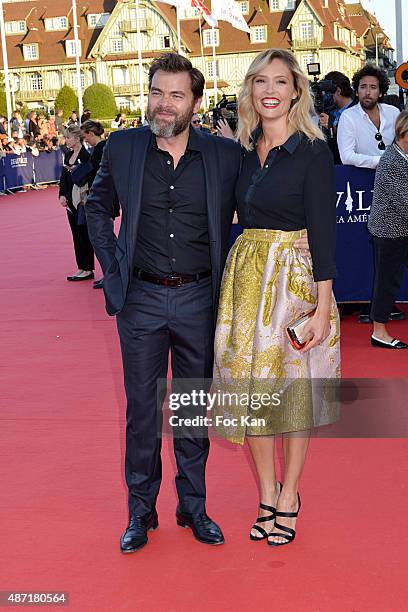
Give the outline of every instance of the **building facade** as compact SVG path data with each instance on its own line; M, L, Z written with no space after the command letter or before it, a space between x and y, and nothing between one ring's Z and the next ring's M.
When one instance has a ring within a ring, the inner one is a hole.
M293 50L305 72L309 63L320 63L322 77L331 70L340 70L350 76L363 64L370 48L367 44L368 32L356 16L356 4L348 5L342 0L244 0L237 3L250 29L250 34L233 28L229 23L220 21L213 31L193 8L181 12L181 49L203 73L206 79L206 108L214 100L214 77L216 72L218 92L236 93L250 64L259 52L267 48L281 48ZM147 97L148 67L152 59L164 51L178 49L176 10L170 5L149 0L140 1L138 16L134 0L88 0L85 6L78 4L78 30L82 88L97 82L111 86L119 107L135 109L139 108L140 90ZM59 89L66 84L76 88L75 51L71 0L56 0L52 3L35 0L3 0L8 58L13 94L13 107L18 100L31 107L53 105ZM138 52L143 60L141 73L138 59ZM213 37L216 49L216 61L213 57Z

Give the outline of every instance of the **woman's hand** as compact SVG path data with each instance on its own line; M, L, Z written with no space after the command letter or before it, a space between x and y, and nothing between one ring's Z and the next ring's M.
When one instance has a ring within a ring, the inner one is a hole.
M317 309L315 313L304 327L304 332L303 337L307 340L305 346L299 351L302 353L306 353L326 340L330 333L330 310L323 313Z
M232 139L234 140L235 139L235 135L233 131L226 120L222 118L218 120L216 128L217 130L217 134L226 138Z
M66 197L62 195L59 197L59 201L61 205L61 206L66 207L67 207L68 203Z
M309 247L307 232L306 232L304 237L302 237L298 239L294 242L294 246L302 255L306 256L310 256L310 245Z

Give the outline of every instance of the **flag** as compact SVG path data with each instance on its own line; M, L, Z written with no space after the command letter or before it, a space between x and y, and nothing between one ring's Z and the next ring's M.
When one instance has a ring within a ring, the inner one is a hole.
M250 29L242 14L238 3L234 0L212 0L212 15L215 19L229 22L234 28L250 33Z
M175 6L178 10L182 10L190 8L196 8L200 13L208 24L212 27L217 27L218 24L216 19L212 16L211 12L205 4L203 0L158 0L158 1Z
M205 5L203 1L204 0L191 0L191 6L199 10L206 22L212 27L217 27L218 25L217 21L214 17L211 12Z

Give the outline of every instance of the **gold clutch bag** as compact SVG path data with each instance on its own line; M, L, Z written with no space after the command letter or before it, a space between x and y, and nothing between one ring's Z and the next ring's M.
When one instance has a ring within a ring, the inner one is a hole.
M293 347L298 350L302 349L306 342L303 335L306 324L309 320L315 313L317 309L313 309L313 310L307 313L302 315L297 319L290 324L288 326L286 329L289 339Z

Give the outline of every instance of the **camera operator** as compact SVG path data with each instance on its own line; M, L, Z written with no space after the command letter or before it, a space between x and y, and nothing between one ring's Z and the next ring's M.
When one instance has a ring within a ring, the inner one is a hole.
M341 114L353 105L353 92L350 81L347 76L340 72L336 71L332 71L325 76L325 81L329 81L333 83L336 88L332 95L334 108L327 113L322 111L319 116L319 123L327 135L328 144L333 154L335 164L342 165L337 142L337 129Z

